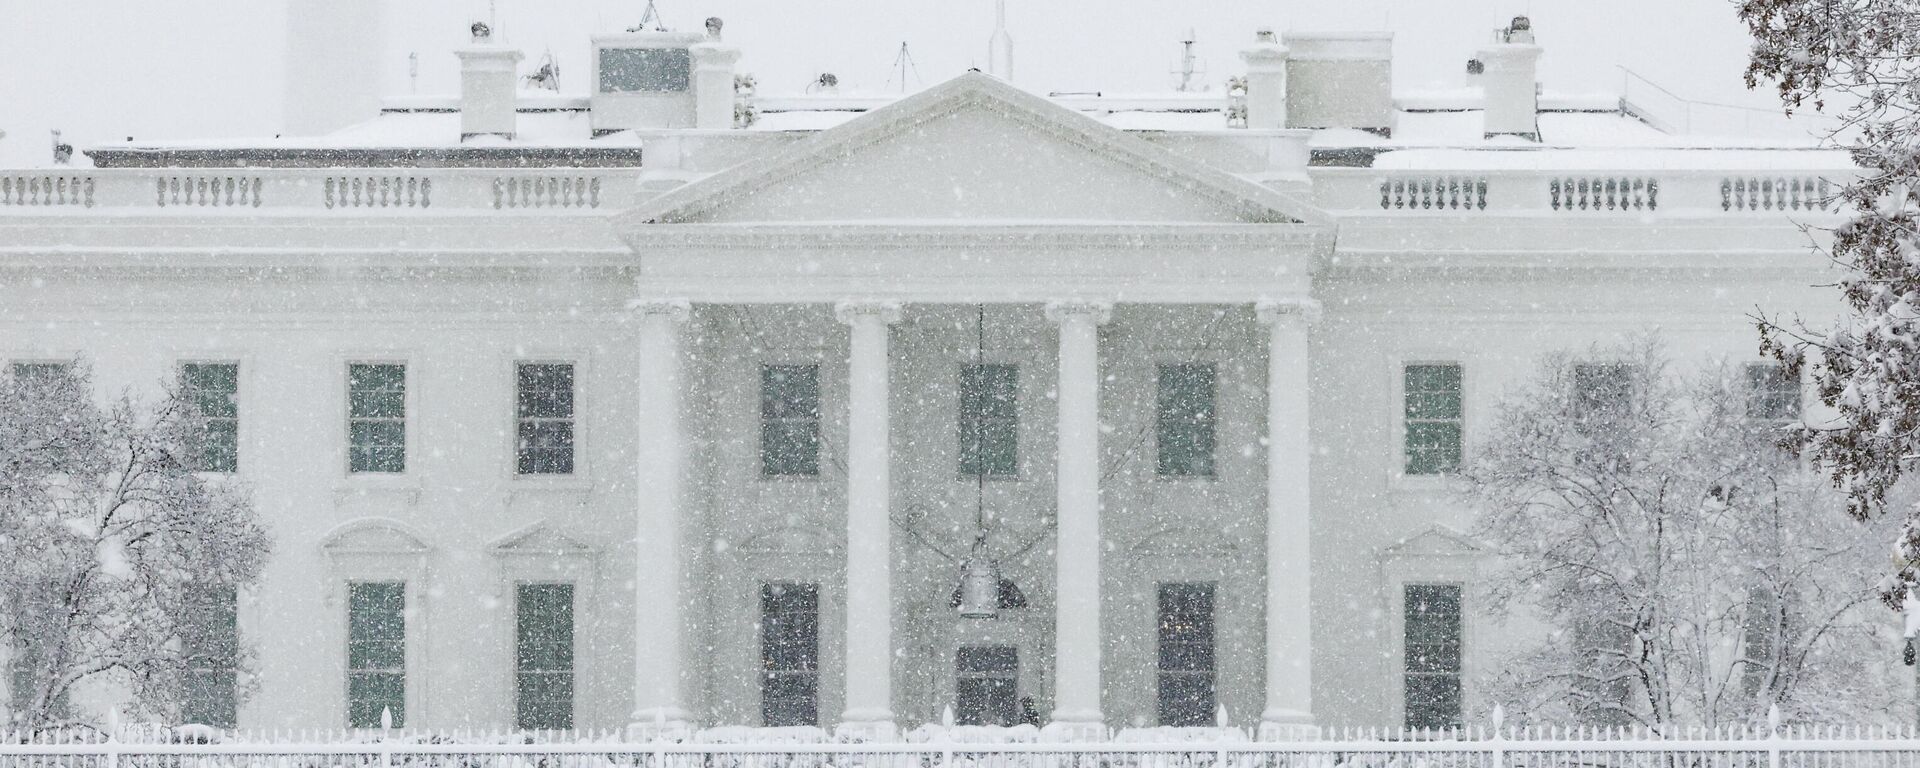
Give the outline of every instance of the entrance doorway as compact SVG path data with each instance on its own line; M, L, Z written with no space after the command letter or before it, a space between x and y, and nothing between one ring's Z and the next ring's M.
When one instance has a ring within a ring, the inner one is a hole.
M1012 646L962 646L957 651L955 664L956 678L956 723L962 725L1012 726L1023 721L1018 695L1018 677L1019 665L1017 649Z

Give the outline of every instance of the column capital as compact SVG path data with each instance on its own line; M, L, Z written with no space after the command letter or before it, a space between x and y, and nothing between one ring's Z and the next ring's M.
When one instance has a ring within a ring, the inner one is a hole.
M883 324L890 325L900 320L902 316L902 305L899 301L862 299L837 301L834 307L835 316L841 323L852 325L863 319L877 319Z
M663 315L673 322L677 323L686 321L691 316L692 306L688 299L644 299L636 298L628 301L624 307L629 314L642 318Z
M1104 324L1111 320L1113 306L1112 302L1077 299L1052 300L1046 303L1044 313L1049 320L1059 324L1078 319L1090 319L1094 325Z
M1261 322L1271 325L1296 322L1308 325L1318 324L1323 315L1323 308L1320 302L1311 298L1300 297L1283 299L1264 299L1254 303L1256 314Z

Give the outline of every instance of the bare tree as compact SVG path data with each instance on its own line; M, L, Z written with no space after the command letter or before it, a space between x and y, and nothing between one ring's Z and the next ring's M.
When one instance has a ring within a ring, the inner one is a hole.
M1920 355L1914 354L1914 339L1920 336L1920 250L1916 250L1916 186L1920 173L1920 5L1869 0L1739 0L1739 14L1755 40L1745 78L1750 88L1771 82L1789 113L1809 107L1838 119L1831 142L1848 148L1864 175L1841 188L1837 202L1850 219L1835 229L1825 255L1846 272L1838 284L1846 314L1828 327L1761 317L1762 347L1796 372L1807 367L1823 402L1838 414L1831 423L1793 435L1789 441L1807 451L1845 494L1845 510L1860 519L1887 511L1889 494L1920 452ZM1920 562L1920 509L1908 506L1898 538L1904 561L1881 585L1882 599L1896 608L1918 577L1913 563Z
M1896 694L1867 666L1892 656L1875 639L1885 615L1870 609L1882 530L1831 516L1834 493L1777 445L1781 423L1757 405L1766 393L1748 386L1749 371L1716 364L1690 382L1671 375L1659 342L1650 338L1619 348L1549 356L1530 385L1503 403L1494 432L1464 470L1468 500L1483 512L1477 532L1499 555L1485 583L1488 602L1503 614L1543 620L1548 630L1539 644L1524 649L1487 682L1496 700L1515 712L1560 722L1657 727L1755 722L1773 705L1799 720L1849 720L1881 710Z
M0 378L0 636L13 648L15 724L38 730L78 722L66 702L81 682L104 678L132 690L136 713L177 721L190 677L191 658L181 636L198 621L196 596L213 587L243 588L258 578L271 548L244 490L192 472L200 423L189 402L171 395L149 409L126 397L104 409L94 402L85 365L35 365Z

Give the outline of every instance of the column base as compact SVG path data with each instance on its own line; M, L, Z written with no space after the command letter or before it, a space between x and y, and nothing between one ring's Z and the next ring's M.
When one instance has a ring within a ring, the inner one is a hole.
M1257 740L1261 742L1280 742L1318 740L1321 736L1321 730L1313 721L1311 713L1296 710L1282 709L1271 709L1263 714L1257 732Z
M886 742L894 742L899 740L898 728L896 723L889 717L884 719L876 718L870 719L846 720L833 727L833 737L836 742L865 743Z
M1046 743L1078 743L1101 742L1110 740L1110 732L1105 723L1097 718L1091 719L1056 720L1047 724L1040 729L1039 741Z
M627 739L637 742L660 740L676 742L690 742L694 734L694 725L686 712L676 708L655 708L635 712L626 730Z

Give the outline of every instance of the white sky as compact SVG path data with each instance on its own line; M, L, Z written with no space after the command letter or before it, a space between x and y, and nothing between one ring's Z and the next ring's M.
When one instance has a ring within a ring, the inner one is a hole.
M1181 33L1193 27L1210 85L1242 70L1236 52L1259 26L1313 30L1390 29L1396 32L1396 91L1460 84L1470 53L1515 12L1529 13L1544 49L1541 78L1552 92L1616 92L1622 64L1689 98L1773 107L1768 94L1747 92L1740 80L1748 41L1727 0L1006 0L1015 46L1015 82L1032 90L1132 92L1170 89ZM113 138L172 139L274 134L280 130L285 0L0 0L0 131L0 168L46 157L49 128L60 127L76 146ZM742 67L758 76L762 93L797 92L824 70L839 74L844 89L887 90L901 41L909 43L921 80L934 83L984 62L993 0L656 0L670 26L695 30L709 14L726 19L726 39L745 50ZM382 58L387 94L408 92L407 53L420 53L419 93L448 93L456 90L454 47L464 42L468 23L487 14L487 0L386 0L385 39L364 54ZM528 67L549 49L561 63L565 91L585 88L587 34L636 24L645 0L496 0L499 34L528 53Z

